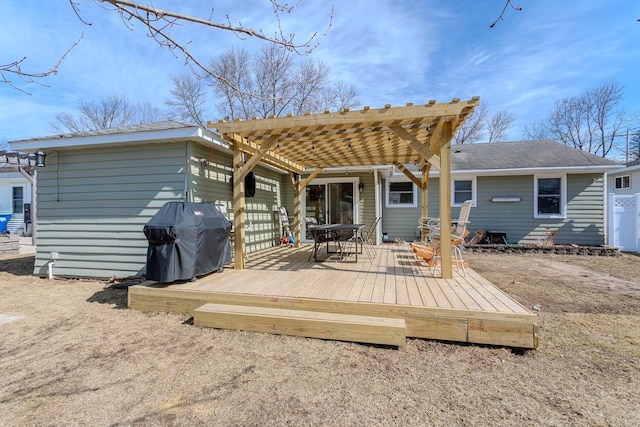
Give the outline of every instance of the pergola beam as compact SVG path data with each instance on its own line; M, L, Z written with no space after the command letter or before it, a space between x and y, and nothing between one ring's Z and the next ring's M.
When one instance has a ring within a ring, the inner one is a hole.
M455 97L450 103L437 103L433 101L423 105L409 105L404 107L392 108L390 104L381 109L367 109L356 111L345 110L338 112L328 112L323 113L289 117L274 117L262 119L242 120L236 120L232 122L221 121L217 123L209 122L208 127L216 127L220 133L234 133L264 131L270 131L282 128L288 128L296 132L296 128L348 126L354 123L390 121L404 120L419 117L455 116L461 112L461 101ZM462 102L472 110L479 102L479 97L474 97L470 100Z
M401 163L397 162L393 165L398 169L410 180L414 183L417 187L422 189L422 182L410 171Z
M305 168L301 165L284 157L272 152L267 152L262 157L262 161L266 163L284 170L290 170L299 173L304 173ZM251 155L254 155L259 150L260 145L250 141L238 134L233 133L229 134L221 134L224 140L233 147L237 146L242 151Z
M427 147L426 144L422 144L401 126L389 126L389 130L390 129L413 149L417 152L426 160L437 168L439 169L440 165L440 160L437 154L436 154Z
M243 179L262 159L266 154L277 142L280 136L281 135L272 135L268 140L261 145L258 149L248 160L244 165L234 172L234 179Z

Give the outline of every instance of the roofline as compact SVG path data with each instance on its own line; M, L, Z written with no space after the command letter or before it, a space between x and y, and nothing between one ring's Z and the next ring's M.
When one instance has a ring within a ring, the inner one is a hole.
M10 141L9 144L12 150L27 152L31 150L35 151L45 149L63 149L83 147L96 147L106 145L129 145L137 143L150 143L168 140L195 140L205 145L213 144L222 145L226 145L219 136L215 133L197 126L190 126L181 128L150 130L135 132L114 133L82 136L62 135L46 138L40 138L24 140Z
M562 167L519 168L501 169L456 170L452 168L451 173L452 176L459 175L494 176L508 176L530 174L536 174L548 172L560 172L569 174L588 173L605 173L614 168L619 168L619 165L599 165L595 166L584 166ZM431 169L430 176L439 176L439 171ZM394 172L394 175L399 175L404 176L403 172ZM415 176L420 176L419 171L412 171Z
M627 173L634 172L638 170L640 170L640 164L637 165L619 168L606 172L609 174Z

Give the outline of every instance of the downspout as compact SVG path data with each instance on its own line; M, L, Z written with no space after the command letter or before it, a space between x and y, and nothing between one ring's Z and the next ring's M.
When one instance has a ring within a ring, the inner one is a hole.
M375 209L375 218L379 218L381 215L381 190L380 186L379 173L378 171L374 171L374 195L375 201L374 199ZM375 235L375 245L381 245L380 232L382 226L381 221L379 221L377 226L375 230L374 229Z
M49 280L53 280L53 267L55 263L58 258L58 253L56 252L51 252L50 256L50 260L47 264L48 276Z

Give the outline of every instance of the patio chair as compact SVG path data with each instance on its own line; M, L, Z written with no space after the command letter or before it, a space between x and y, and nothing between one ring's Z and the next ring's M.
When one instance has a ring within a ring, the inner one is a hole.
M374 240L375 240L377 227L382 217L377 217L373 223L369 227L366 231L363 230L357 237L354 235L349 239L349 243L360 244L364 251L366 251L367 255L370 260L374 259L376 255L375 249L375 245Z
M316 232L315 230L319 225L318 221L316 217L304 217L303 219L306 225L306 229L311 232L314 240L314 246L308 258L309 262L312 256L317 260L317 253L322 243L324 243L335 240L334 236L328 232Z
M412 250L419 256L424 259L434 275L437 264L441 259L440 246L440 223L439 219L430 219L426 222L420 219L420 227L427 227L426 238L419 244L412 244ZM466 277L466 264L462 255L462 247L464 246L465 238L470 234L466 227L469 223L468 219L470 212L472 201L468 200L461 205L459 219L451 221L452 264L457 268L461 268L464 276Z
M281 225L281 244L288 244L293 247L293 234L287 211L285 207L279 207L278 209Z
M423 217L419 219L419 227L423 236L422 241L426 243L432 243L439 240L440 232L440 218L425 218ZM467 200L461 206L458 219L451 221L452 231L452 235L454 234L459 236L462 235L469 221L468 220L472 203L472 200Z

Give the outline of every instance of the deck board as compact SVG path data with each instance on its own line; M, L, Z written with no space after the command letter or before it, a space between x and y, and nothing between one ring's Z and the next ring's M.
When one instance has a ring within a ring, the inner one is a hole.
M276 247L250 254L246 269L238 271L232 268L200 278L196 282L163 286L158 286L148 283L129 288L129 307L143 311L171 311L188 312L208 302L305 310L371 316L405 318L409 336L469 342L532 347L538 344L535 336L537 316L513 299L471 268L467 269L466 277L454 268L453 278L446 280L439 277L436 269L435 278L424 262L415 258L407 245L382 245L375 249L375 258L369 259L365 252L359 254L357 264L352 254L341 261L322 252L323 262L309 261L310 245L303 245L298 248Z

